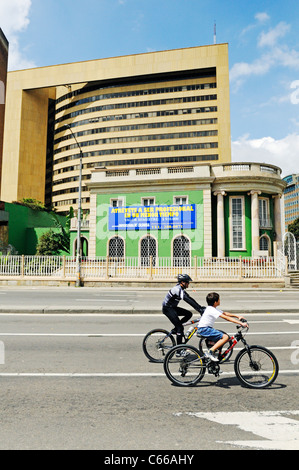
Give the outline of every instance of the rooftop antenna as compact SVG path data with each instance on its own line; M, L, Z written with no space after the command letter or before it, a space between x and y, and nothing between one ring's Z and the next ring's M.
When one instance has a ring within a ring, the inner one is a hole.
M216 44L216 21L214 21L214 44Z

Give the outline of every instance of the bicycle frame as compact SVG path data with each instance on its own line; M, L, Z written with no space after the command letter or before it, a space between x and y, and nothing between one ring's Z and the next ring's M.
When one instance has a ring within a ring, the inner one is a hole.
M240 331L235 335L230 336L228 341L232 341L232 343L220 356L222 359L234 348L239 341L242 341L245 347L249 350L248 345L241 331ZM240 328L242 327L237 327ZM248 332L248 327L247 330Z

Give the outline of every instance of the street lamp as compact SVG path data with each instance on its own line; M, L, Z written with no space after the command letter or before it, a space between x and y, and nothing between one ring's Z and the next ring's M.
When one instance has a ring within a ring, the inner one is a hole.
M81 250L81 197L82 175L82 158L83 156L81 148L69 124L66 124L65 127L69 130L73 137L79 149L80 153L79 177L79 188L78 203L77 226L77 240L76 263L76 287L81 287L81 255L82 257Z

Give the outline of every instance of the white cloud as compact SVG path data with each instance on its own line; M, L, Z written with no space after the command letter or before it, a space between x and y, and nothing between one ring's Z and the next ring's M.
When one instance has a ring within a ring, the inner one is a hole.
M258 45L260 49L267 48L267 51L250 63L244 62L235 63L230 70L230 80L233 85L233 91L237 91L237 90L247 77L255 75L264 75L269 72L272 67L280 66L295 69L299 69L299 52L293 49L290 49L287 44L282 44L279 40L285 36L290 29L290 25L284 22L280 22L273 28L272 28L267 32L262 32L258 39ZM263 13L257 14L261 21L263 17L265 22L267 14Z
M258 59L257 59L251 63L241 62L234 64L230 71L230 78L231 82L239 80L242 77L252 75L262 75L266 73L274 63L274 57L270 54L266 54Z
M263 47L267 46L272 47L276 44L278 39L284 37L286 33L290 30L290 25L284 22L280 22L277 26L269 30L267 33L263 32L261 34L258 43L259 47Z
M270 19L270 16L268 14L264 12L260 12L255 15L256 22L248 25L247 27L242 30L241 35L242 36L246 34L260 25L266 22Z
M34 67L35 65L32 61L28 60L25 55L21 50L19 36L28 26L30 22L29 15L32 2L31 0L15 0L3 1L0 2L0 26L9 41L9 60L8 69L13 70Z
M248 135L242 136L237 140L232 142L232 160L236 162L256 162L276 165L277 166L282 169L282 177L292 173L299 173L299 162L298 158L299 152L299 135L295 134L291 134L281 139L275 139L272 137L265 137L258 139L250 139Z
M270 16L265 12L260 12L256 14L255 17L259 23L264 23L270 19Z

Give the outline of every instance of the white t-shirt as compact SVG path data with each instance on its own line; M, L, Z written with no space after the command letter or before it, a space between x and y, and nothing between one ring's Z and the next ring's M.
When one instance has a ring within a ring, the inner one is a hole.
M214 327L214 324L216 320L223 312L222 310L215 308L211 306L207 306L198 324L198 328L207 327Z

